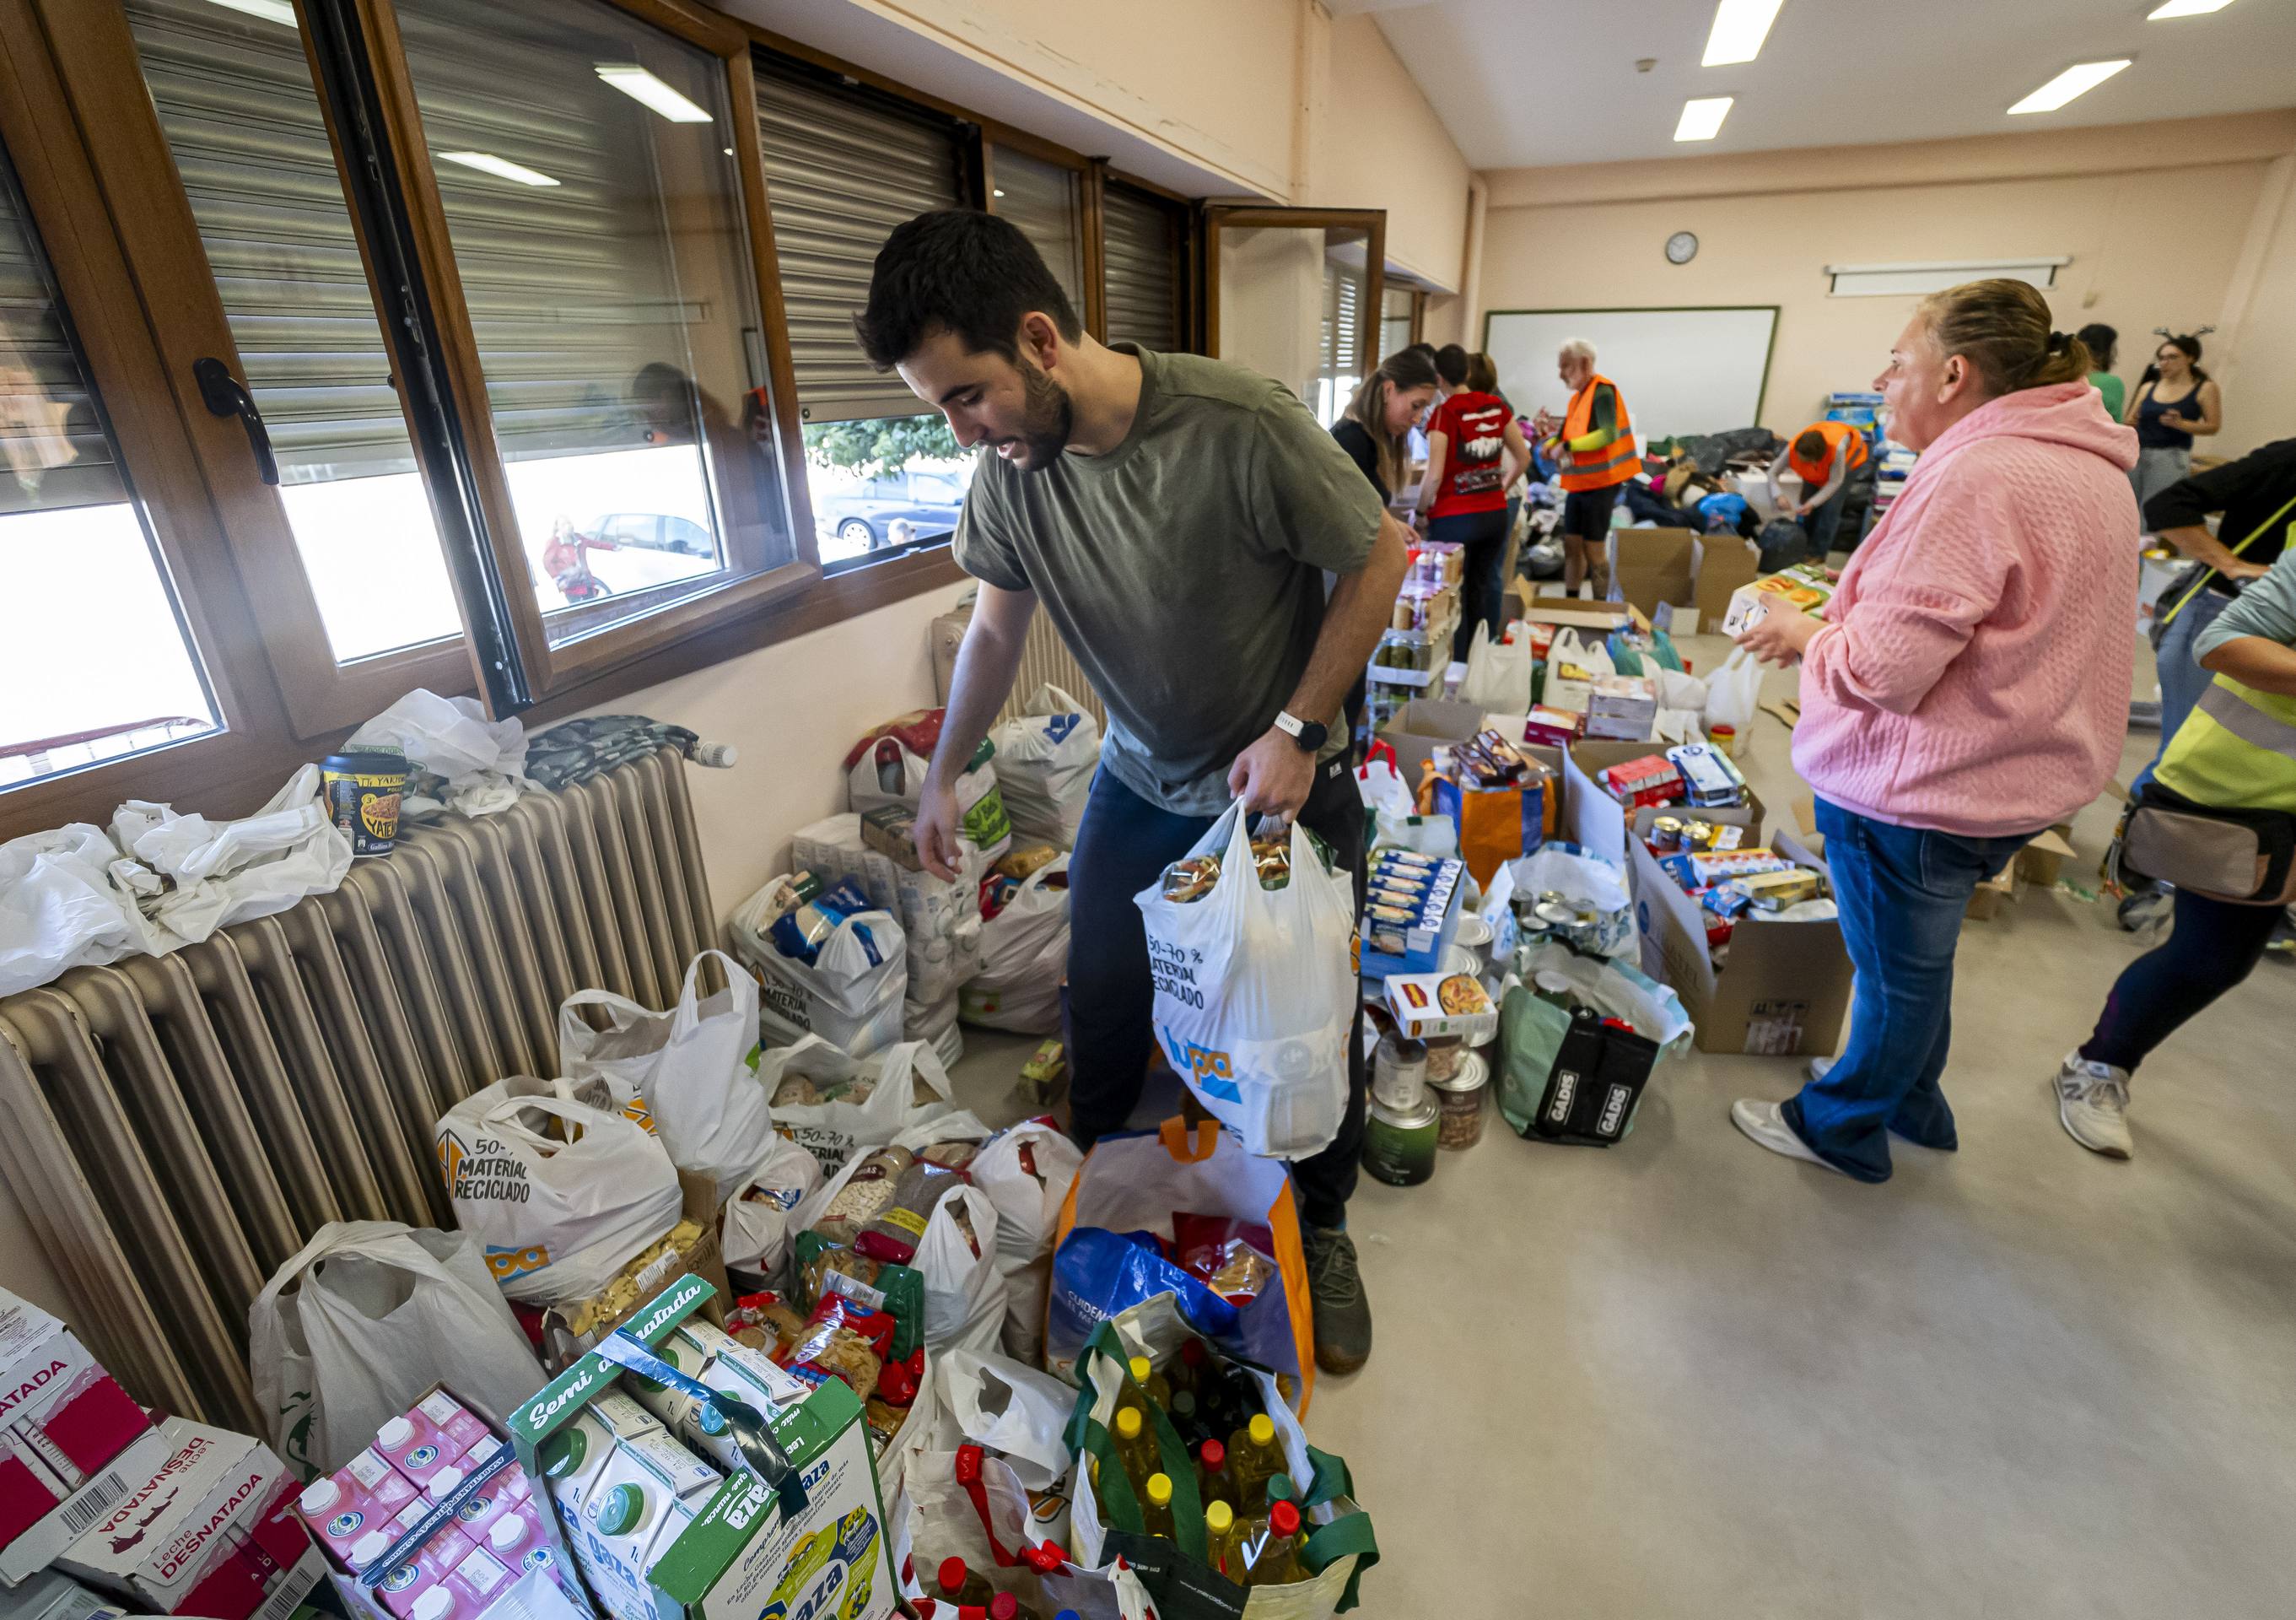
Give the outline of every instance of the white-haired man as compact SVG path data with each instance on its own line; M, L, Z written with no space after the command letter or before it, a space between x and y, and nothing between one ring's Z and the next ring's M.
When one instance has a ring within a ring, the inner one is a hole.
M1566 493L1562 525L1565 552L1565 587L1575 594L1590 574L1595 576L1594 596L1603 596L1607 587L1607 537L1619 487L1642 472L1640 457L1628 411L1614 382L1595 372L1594 345L1584 339L1570 339L1561 347L1558 375L1573 392L1564 417L1558 425L1551 413L1542 411L1538 424L1560 465L1559 481Z

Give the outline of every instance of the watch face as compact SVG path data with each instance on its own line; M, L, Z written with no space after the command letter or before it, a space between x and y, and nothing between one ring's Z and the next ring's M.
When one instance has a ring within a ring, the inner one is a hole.
M1683 231L1675 234L1669 238L1665 245L1665 253L1669 261L1677 265L1685 264L1693 259L1698 251L1698 238L1692 232Z
M1312 752L1318 752L1328 739L1328 728L1323 724L1311 722L1302 726L1295 738L1301 751Z

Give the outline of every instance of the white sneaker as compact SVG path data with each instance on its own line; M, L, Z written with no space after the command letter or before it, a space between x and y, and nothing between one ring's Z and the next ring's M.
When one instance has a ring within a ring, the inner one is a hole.
M1803 1072L1807 1081L1813 1084L1821 1082L1837 1060L1834 1057L1812 1057L1806 1061Z
M2121 1068L2082 1058L2077 1050L2066 1056L2054 1079L2060 1119L2068 1133L2081 1146L2101 1155L2123 1159L2132 1157L2133 1145L2126 1117L2130 1074Z
M1813 1151L1782 1118L1779 1103L1742 1098L1732 1105L1730 1116L1733 1123L1753 1142L1782 1155L1810 1163L1838 1173L1847 1174Z

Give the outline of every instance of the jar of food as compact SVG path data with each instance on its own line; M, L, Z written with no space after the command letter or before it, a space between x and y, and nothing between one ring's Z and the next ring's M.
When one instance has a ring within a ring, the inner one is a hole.
M1414 1112L1424 1103L1428 1054L1425 1043L1391 1032L1382 1036L1374 1053L1372 1094L1374 1100L1387 1107L1403 1113Z

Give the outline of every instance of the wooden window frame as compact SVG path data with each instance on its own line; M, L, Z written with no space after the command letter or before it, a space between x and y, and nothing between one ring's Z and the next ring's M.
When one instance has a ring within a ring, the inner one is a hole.
M1104 328L1106 286L1105 238L1105 197L1110 185L1133 191L1165 205L1175 226L1170 244L1174 285L1181 302L1175 327L1182 349L1209 354L1202 343L1201 297L1197 281L1198 203L1168 188L1112 169L1103 160L1099 163L1099 200L1095 226L1101 250L1100 291L1104 327L1094 334L1101 341L1107 341Z
M778 267L756 126L757 108L748 37L728 17L679 0L598 0L652 27L718 57L722 64L752 273L767 358L775 435L781 456L781 495L791 527L791 560L714 587L702 579L659 588L662 608L553 646L552 628L568 621L537 603L488 399L484 374L393 0L354 0L360 22L372 46L372 62L388 137L398 160L405 201L439 321L443 353L499 584L529 687L539 697L562 694L603 672L805 590L821 580ZM614 600L616 619L633 599ZM466 621L480 608L465 600Z
M1360 306L1359 354L1376 366L1384 282L1385 210L1348 210L1224 205L1205 206L1201 235L1204 352L1217 357L1219 344L1218 288L1220 231L1228 228L1358 229L1367 231L1366 253L1367 287Z
M990 214L1001 214L996 206L996 166L999 149L1006 148L1049 165L1068 170L1077 177L1077 226L1079 235L1079 271L1085 307L1078 312L1086 332L1097 341L1106 339L1101 210L1101 184L1106 160L1088 159L1054 143L1002 127L993 131L984 127L979 145L980 206Z

